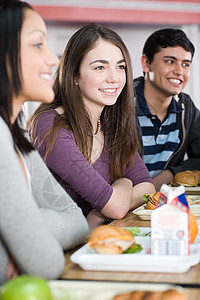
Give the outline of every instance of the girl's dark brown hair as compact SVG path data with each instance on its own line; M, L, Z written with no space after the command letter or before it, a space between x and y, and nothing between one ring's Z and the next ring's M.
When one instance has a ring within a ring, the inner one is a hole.
M91 163L91 155L93 139L92 134L92 125L87 111L85 107L81 93L76 83L79 76L81 62L86 54L95 47L95 43L100 39L107 41L120 48L126 63L126 83L116 103L111 106L105 106L101 115L101 120L102 128L106 141L106 149L109 153L110 157L110 172L113 180L122 177L123 171L127 166L133 163L138 144L136 126L136 118L134 104L134 95L132 69L130 56L128 51L120 36L112 30L97 23L90 23L77 31L70 39L61 58L59 66L55 76L54 86L55 98L53 102L49 104L41 104L28 122L29 130L31 137L35 136L35 131L40 132L37 129L37 120L42 114L52 108L54 109L60 106L64 107L64 114L55 116L53 128L49 128L49 130L44 138L47 142L46 153L45 157L47 157L53 146L55 140L56 134L59 129L64 127L72 130L77 144L80 150L86 159ZM35 138L34 142L42 142L40 135Z
M15 146L17 146L22 153L28 153L34 148L24 135L24 130L22 129L21 118L21 113L12 125L10 119L13 112L13 106L12 101L13 95L18 96L22 90L21 75L21 68L20 45L20 39L21 31L24 19L24 14L27 9L33 9L28 3L15 0L2 0L0 4L0 54L0 68L1 72L0 81L1 90L0 99L0 115L4 120L8 126L11 132L14 142ZM9 76L8 73L8 68L9 70Z

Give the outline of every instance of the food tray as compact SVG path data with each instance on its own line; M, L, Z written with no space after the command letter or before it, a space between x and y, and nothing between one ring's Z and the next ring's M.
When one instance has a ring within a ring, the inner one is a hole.
M188 207L190 207L190 211L197 217L199 217L200 215L200 204L196 202L200 201L200 195L189 195L189 197L197 204L193 204Z
M185 187L185 191L186 195L190 195L188 196L193 195L199 195L200 197L200 186L195 186L197 187Z
M149 220L150 222L151 218L151 213L153 210L146 209L146 204L143 204L143 205L139 207L132 211L133 213L134 214L138 216L141 220L145 220L145 221Z
M197 242L191 245L190 250L190 255L186 256L176 256L158 255L160 256L150 254L151 238L147 237L135 236L136 243L143 245L142 246L142 251L138 253L130 254L108 255L104 255L96 253L93 249L89 249L88 244L83 246L70 257L71 261L79 265L82 269L87 270L115 271L138 272L143 272L176 273L184 273L188 271L190 267L199 263L200 252L200 248Z
M200 217L200 204L196 204L198 205L192 205L190 206L190 210L196 217Z
M143 205L139 207L132 211L133 213L134 214L138 216L141 220L151 220L151 212L154 210L149 210L145 208L146 206L146 204L143 204ZM196 216L200 216L200 204L196 204L196 205L193 204L189 206L191 212ZM190 198L195 201L199 200L200 202L200 195L189 195Z
M175 289L183 293L184 289L180 286L176 285L164 284L140 283L120 282L111 282L91 281L69 280L71 281L58 280L53 281L49 281L48 283L52 292L54 300L97 300L111 300L116 294L128 292L136 290L157 291L162 291L170 289Z

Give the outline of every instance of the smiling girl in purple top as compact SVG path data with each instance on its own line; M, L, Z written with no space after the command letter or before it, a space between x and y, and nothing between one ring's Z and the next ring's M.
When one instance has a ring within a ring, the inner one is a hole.
M137 138L132 76L132 70L130 58L127 48L117 33L110 29L98 24L90 24L81 28L72 36L67 45L59 65L54 81L55 100L50 104L42 104L33 115L29 122L29 132L32 140L38 149L41 155L56 178L82 209L88 221L91 228L103 223L107 218L116 219L123 218L127 212L143 204L142 196L146 193L154 193L155 189L150 176L142 160L137 152L138 144Z

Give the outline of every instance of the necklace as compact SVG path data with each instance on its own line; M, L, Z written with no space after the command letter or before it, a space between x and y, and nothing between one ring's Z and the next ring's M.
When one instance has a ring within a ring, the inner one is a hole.
M100 117L97 122L97 130L96 131L93 135L93 136L97 136L99 133L101 129L101 124Z

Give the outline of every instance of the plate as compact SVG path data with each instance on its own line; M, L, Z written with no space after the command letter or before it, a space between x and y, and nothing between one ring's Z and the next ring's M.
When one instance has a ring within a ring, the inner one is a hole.
M200 215L200 204L191 204L190 206L190 210L195 216L199 217ZM198 201L200 201L200 195L189 195L189 196L194 202L194 203Z
M198 205L191 205L190 207L190 211L197 217L199 217L200 215L200 204L196 204Z
M145 290L152 291L162 291L170 289L175 289L183 293L184 289L180 286L176 285L164 284L138 283L122 282L110 282L88 281L83 281L75 280L77 281L69 280L71 281L58 280L53 281L49 281L48 283L52 292L54 300L112 300L113 297L118 294L133 291Z
M149 210L145 208L146 206L146 204L143 204L143 205L139 207L132 211L134 215L135 214L139 216L138 217L142 220L149 220L147 221L151 220L151 214L152 210Z
M151 219L151 213L153 210L146 209L146 204L143 204L143 205L139 207L132 211L133 213L134 214L138 216L141 220L150 221ZM200 204L193 204L188 207L190 207L190 211L196 216L199 217L200 215ZM192 199L194 201L200 201L200 195L189 195L190 199Z
M151 228L149 227L123 227L129 230L134 236L151 236Z
M200 202L200 195L194 195L192 194L188 196L191 200L196 201L198 201L199 200Z
M190 255L186 256L176 256L158 255L160 256L150 254L151 238L146 236L135 236L136 243L141 244L142 248L143 248L141 252L132 254L106 255L96 253L94 249L89 249L88 244L87 244L82 247L77 251L71 255L70 260L75 263L79 265L82 269L87 270L112 271L140 272L144 272L175 273L184 273L188 271L190 267L199 263L200 252L200 248L198 243L190 245Z

